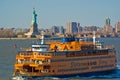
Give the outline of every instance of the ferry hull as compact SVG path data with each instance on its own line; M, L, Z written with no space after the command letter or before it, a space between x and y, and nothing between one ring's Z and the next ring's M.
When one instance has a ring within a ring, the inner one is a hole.
M53 56L53 59L51 59L51 63L44 63L44 68L48 68L50 68L48 72L48 69L47 72L38 70L42 68L38 67L41 65L36 63L38 62L35 63L37 64L30 64L32 65L26 64L20 65L16 64L15 67L16 65L16 71L18 66L19 70L18 74L30 76L52 76L57 77L61 76L66 77L70 75L70 76L73 75L82 74L80 75L85 74L85 76L92 73L94 75L93 73L99 72L103 72L110 71L116 69L116 60L113 52L108 54L102 55L86 56L78 57L80 56L76 57L66 55L66 53L57 52L58 53L54 53L54 55L57 54L64 54L61 56ZM30 70L28 71L33 70L30 72L28 72L24 70ZM48 66L46 67L46 65L51 65L51 67ZM71 54L74 53L73 51ZM37 72L35 71L36 69L37 71ZM17 74L17 71L16 72Z
M84 77L97 78L98 77L107 75L112 74L116 72L116 68L114 69L102 71L91 72L81 73L73 74L59 75L47 75L49 76L45 75L33 76L20 75L25 78L29 77L33 78L46 77L54 77L61 78L74 77L79 77L83 78L81 77L85 78Z
M75 74L63 75L51 76L54 77L62 78L71 77L77 76L82 77L88 77L97 76L95 77L99 76L106 75L110 74L115 73L116 69L110 69L112 70L101 71L91 72L81 73Z

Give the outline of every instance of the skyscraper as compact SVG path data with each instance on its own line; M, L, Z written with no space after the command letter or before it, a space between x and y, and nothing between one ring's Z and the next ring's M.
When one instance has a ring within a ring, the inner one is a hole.
M105 22L105 26L106 25L110 26L110 18L106 18Z
M38 33L37 20L37 15L34 8L33 9L32 18L32 22L30 26L30 31L24 35L28 36L26 37L35 37Z
M120 22L117 22L115 25L115 31L116 33L120 32Z
M64 34L64 30L63 26L59 26L59 32L60 34Z
M52 28L52 32L55 33L57 33L64 34L64 30L63 26L53 26Z
M52 26L52 32L55 33L59 33L59 31L58 26Z
M104 28L104 32L107 33L112 33L113 31L113 29L110 23L110 18L106 18Z
M74 33L72 34L77 33L78 33L78 28L80 25L80 23L74 22L67 22L67 24L66 33L70 33L68 34Z

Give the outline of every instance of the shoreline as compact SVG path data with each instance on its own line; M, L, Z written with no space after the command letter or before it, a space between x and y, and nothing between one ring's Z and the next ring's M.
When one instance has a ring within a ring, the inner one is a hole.
M38 40L40 38L0 38L0 40Z
M0 40L39 40L41 38L0 38ZM102 38L120 38L120 37L99 37ZM50 37L49 39L51 39Z

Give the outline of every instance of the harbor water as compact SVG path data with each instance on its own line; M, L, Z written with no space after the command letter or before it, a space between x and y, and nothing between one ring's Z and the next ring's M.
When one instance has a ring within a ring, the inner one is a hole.
M15 58L18 50L23 47L29 47L35 42L39 42L36 40L0 40L0 80L10 80L12 76L14 69ZM74 76L75 77L61 78L45 77L39 78L36 80L120 80L120 38L103 38L99 39L103 44L108 45L113 45L115 47L117 55L116 54L117 60L117 68L115 72L105 75L93 76L86 77L82 77L78 75Z

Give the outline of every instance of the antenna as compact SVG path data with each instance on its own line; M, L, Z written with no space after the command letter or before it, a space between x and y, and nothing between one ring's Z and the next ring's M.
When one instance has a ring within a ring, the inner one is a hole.
M93 43L95 46L96 40L95 31L93 31Z
M44 34L42 30L41 42L41 44L42 44L46 43L44 41Z

